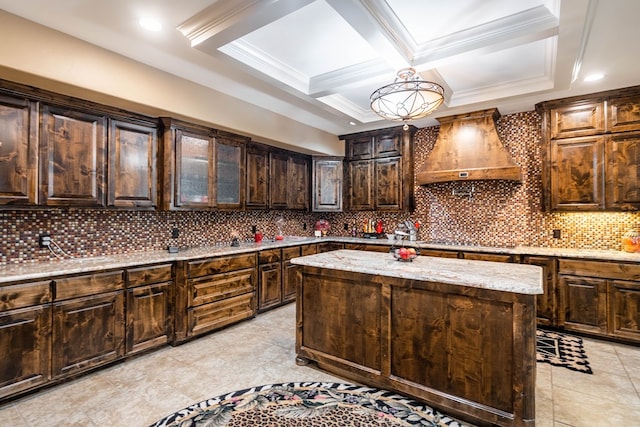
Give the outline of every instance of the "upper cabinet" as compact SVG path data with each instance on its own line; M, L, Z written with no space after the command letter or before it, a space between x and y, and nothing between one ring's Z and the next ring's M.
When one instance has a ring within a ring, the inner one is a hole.
M107 202L108 206L134 208L157 208L157 169L156 165L157 143L157 129L154 123L135 123L127 121L111 119L109 128L108 179L108 187Z
M269 171L269 207L273 209L286 209L309 210L310 174L310 164L308 156L300 155L284 151L272 151L270 154Z
M0 205L36 205L37 178L37 142L38 128L37 103L27 99L4 95L0 92Z
M222 209L240 209L244 207L245 203L245 155L246 145L249 139L241 136L219 131L215 140L215 190L216 194L215 199L217 208Z
M392 128L340 136L345 141L347 178L346 203L348 210L355 211L368 210L409 211L413 209L414 202L413 197L413 137L417 128L412 126L405 130L401 127Z
M85 206L102 207L106 205L106 182L105 169L106 165L107 117L62 107L44 105L42 109L40 153L40 186L39 199L41 204L52 206Z
M312 161L312 191L313 205L312 210L315 212L341 212L343 208L343 159L336 157L314 157Z
M251 143L247 145L246 160L246 209L267 209L269 204L269 154L268 147L259 144Z
M640 166L640 86L619 90L541 103L536 106L543 118L543 206L549 211L640 210L640 176L637 171Z

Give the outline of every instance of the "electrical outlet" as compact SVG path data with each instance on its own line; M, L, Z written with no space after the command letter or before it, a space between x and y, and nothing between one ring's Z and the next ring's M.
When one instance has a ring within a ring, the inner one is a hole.
M343 228L346 232L347 231L349 230L349 226L348 223L344 223Z
M172 231L171 237L174 238L178 238L179 236L179 229L177 228L173 228Z
M51 242L51 237L50 233L43 233L39 235L39 247L43 248L48 247L50 246Z
M561 230L559 229L553 229L552 234L553 232L552 237L555 239L560 239L561 237Z
M307 224L305 223L303 223L303 227L302 227L305 232L307 229Z

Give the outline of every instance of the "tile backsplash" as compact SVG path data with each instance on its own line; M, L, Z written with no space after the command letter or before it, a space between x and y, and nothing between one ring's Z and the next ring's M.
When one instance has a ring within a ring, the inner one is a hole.
M168 212L67 209L0 210L0 264L31 262L56 258L47 249L38 247L38 237L41 232L50 232L54 240L65 252L75 256L89 256L165 249L170 245L185 247L213 245L217 242L230 242L232 233L237 233L241 239L252 239L251 226L256 224L267 238L273 238L277 231L274 221L281 216L285 219L283 235L313 235L313 225L317 219L326 218L332 223L331 235L350 235L352 226L359 227L366 219L381 219L390 230L400 221L410 218L422 222L419 239L448 244L458 243L492 246L512 246L516 245L619 250L622 235L631 228L640 226L640 213L546 213L541 211L541 118L534 111L503 116L498 122L498 132L505 146L522 169L523 182L487 181L436 184L416 187L416 211L409 213L364 212L323 214L287 211L206 212ZM414 150L416 170L423 164L435 142L439 127L430 127L417 130ZM176 240L171 237L172 228L178 228L180 234ZM554 229L561 230L561 237L555 240L551 234ZM457 193L468 193L473 185L473 194L461 196Z

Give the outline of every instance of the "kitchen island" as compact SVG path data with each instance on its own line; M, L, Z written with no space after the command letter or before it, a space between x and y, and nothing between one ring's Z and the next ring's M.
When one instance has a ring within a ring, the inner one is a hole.
M297 291L297 315L296 350L299 363L316 362L320 368L365 384L397 391L423 401L447 413L477 424L513 426L533 426L535 422L535 296L543 291L541 267L480 261L419 256L411 262L396 261L391 254L348 250L339 250L292 259L292 263L301 265L302 279Z

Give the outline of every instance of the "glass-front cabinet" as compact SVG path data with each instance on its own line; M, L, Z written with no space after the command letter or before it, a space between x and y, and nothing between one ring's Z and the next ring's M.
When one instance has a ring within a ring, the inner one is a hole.
M185 131L177 131L176 136L176 180L174 202L177 207L212 207L214 203L213 168L211 167L212 163L214 144L214 140L211 136L195 134Z
M215 140L215 162L216 176L215 174L216 207L222 209L237 209L244 207L245 167L245 148L249 138L245 138L229 134L218 134Z

